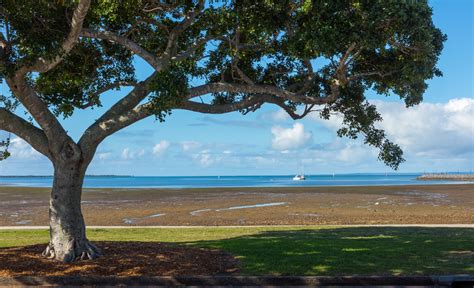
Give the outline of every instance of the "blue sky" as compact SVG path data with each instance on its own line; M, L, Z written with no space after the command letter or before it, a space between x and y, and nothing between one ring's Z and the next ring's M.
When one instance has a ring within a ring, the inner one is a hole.
M319 120L316 114L299 121L292 121L276 107L268 105L258 111L244 116L238 113L222 115L209 115L183 111L174 111L163 124L151 118L138 123L112 136L102 143L88 171L89 174L152 175L224 175L295 174L303 168L307 174L367 172L387 172L392 171L377 160L377 151L359 141L338 138L335 133L339 121L337 117L327 121ZM407 161L400 166L400 172L447 171L473 171L474 154L473 41L473 0L429 1L434 10L434 22L448 37L439 65L445 76L429 81L429 88L425 94L425 100L421 105L408 109L395 97L382 97L369 92L369 99L378 106L384 120L380 125L395 142L403 147ZM20 139L14 137L11 149L12 157L0 163L0 175L52 175L52 167L45 158L39 155ZM100 109L80 111L71 118L62 122L73 138L78 139L83 131L126 91L117 92L103 95L105 106ZM137 60L138 76L144 78L151 70L144 64Z

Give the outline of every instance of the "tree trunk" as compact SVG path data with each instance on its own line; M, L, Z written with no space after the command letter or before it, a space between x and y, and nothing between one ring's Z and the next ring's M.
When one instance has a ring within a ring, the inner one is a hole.
M54 163L54 179L50 202L49 214L50 222L50 241L43 253L43 256L65 262L72 262L77 260L92 259L96 258L101 255L99 249L87 240L84 219L81 210L81 201L82 187L86 169L82 166L81 161L57 161L61 163Z

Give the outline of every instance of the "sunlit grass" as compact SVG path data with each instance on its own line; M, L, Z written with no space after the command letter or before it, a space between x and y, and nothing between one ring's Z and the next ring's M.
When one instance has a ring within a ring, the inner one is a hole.
M377 275L403 275L470 274L474 273L474 229L462 228L411 228L379 227L337 228L331 227L275 227L211 228L195 228L177 229L173 228L147 229L88 229L88 237L94 241L155 241L221 249L230 252L241 261L241 273L249 275ZM0 232L0 247L20 246L48 242L49 233L44 230L9 230Z

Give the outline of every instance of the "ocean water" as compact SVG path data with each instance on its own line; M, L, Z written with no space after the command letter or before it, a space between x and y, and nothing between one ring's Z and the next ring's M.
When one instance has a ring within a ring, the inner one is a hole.
M120 176L86 176L83 188L195 188L222 187L287 187L310 186L380 186L403 185L412 185L421 184L425 185L438 184L458 184L463 183L458 181L420 181L415 178L421 174L413 173L409 174L394 173L390 174L352 174L318 175L306 175L306 180L302 181L292 181L293 175L247 176L174 176L170 177ZM4 177L0 176L0 186L44 187L51 187L53 178L49 176L39 177L35 176L15 177Z

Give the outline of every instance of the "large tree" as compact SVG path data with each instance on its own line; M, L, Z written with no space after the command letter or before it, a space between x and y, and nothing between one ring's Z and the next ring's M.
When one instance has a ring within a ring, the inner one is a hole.
M0 98L0 129L10 132L23 139L52 162L54 169L54 179L50 202L50 242L43 255L66 262L97 257L101 251L86 239L85 225L81 210L81 192L85 174L99 144L110 135L142 119L153 116L161 121L175 109L214 114L239 111L243 114L255 111L267 102L281 107L294 119L299 119L314 111L326 120L336 112L344 117L338 135L352 138L363 137L366 143L380 149L379 159L395 169L403 161L401 148L386 139L384 131L376 128L375 123L381 119L374 106L367 101L364 94L369 89L388 96L397 95L409 106L420 103L429 78L442 75L436 66L445 37L432 23L432 11L425 0L350 0L214 1L100 0L21 0L0 0L0 81L5 81L11 91ZM90 109L101 105L101 93L127 86L133 89L125 96L120 98L74 142L58 119L72 116L77 109ZM136 79L133 60L141 57L154 71L144 79ZM29 115L18 114L17 105ZM1 159L9 155L5 150Z

